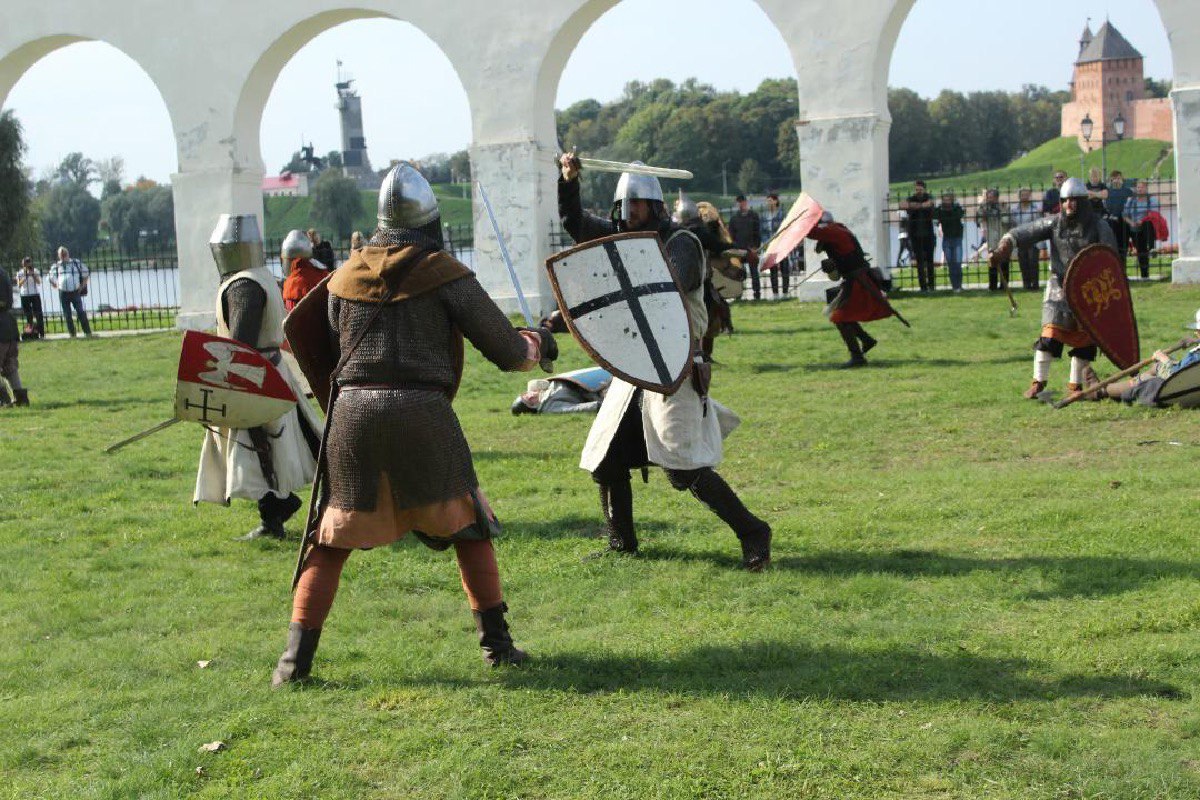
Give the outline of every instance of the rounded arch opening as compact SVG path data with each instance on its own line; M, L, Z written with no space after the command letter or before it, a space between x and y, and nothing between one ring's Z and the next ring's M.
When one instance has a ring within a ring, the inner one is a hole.
M66 246L89 270L86 296L79 298L91 330L162 327L174 324L179 298L173 189L170 181L180 165L173 121L160 89L140 63L123 50L103 41L72 34L40 38L12 51L0 63L0 98L21 124L27 149L23 158L33 184L32 212L20 245L41 271L47 272L59 246ZM82 315L63 316L65 298L44 279L39 296L49 332L84 328Z
M720 3L706 0L688 5L688 14L651 0L597 0L582 5L560 29L538 74L539 129L544 140L569 148L576 144L590 155L625 160L637 158L691 170L697 177L688 186L722 194L734 194L744 162L753 161L756 166L747 172L752 193L799 184L796 127L798 101L795 62L779 27L759 3L749 0ZM745 40L755 42L754 58L728 45L726 27L713 21L737 18ZM633 116L619 114L615 131L600 104L634 106ZM575 128L581 141L557 141L569 133L572 122L585 123ZM787 148L782 166L778 155L781 143Z
M327 224L311 216L311 193L320 180L331 172L354 180L363 194L361 210L349 230L327 230L325 235L342 244L352 230L370 234L375 204L369 193L378 187L381 174L396 160L418 161L441 198L444 220L453 227L470 224L469 166L465 154L471 140L471 113L465 89L452 62L434 39L411 22L374 11L335 11L314 17L288 30L260 59L243 90L237 111L241 160L265 171L265 234L276 239L289 229Z

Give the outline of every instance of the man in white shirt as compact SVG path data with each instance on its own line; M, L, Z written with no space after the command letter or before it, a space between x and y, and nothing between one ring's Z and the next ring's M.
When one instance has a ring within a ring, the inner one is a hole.
M90 337L92 334L82 299L87 287L89 272L86 266L78 259L71 259L67 247L58 247L58 261L51 265L47 278L51 286L59 291L60 301L69 335L74 339L76 335L72 309L77 313L85 336Z
M27 330L32 332L38 338L44 337L44 320L40 293L41 279L40 271L34 266L32 258L24 257L21 263L21 268L17 272L15 278L21 301L21 306L24 316Z

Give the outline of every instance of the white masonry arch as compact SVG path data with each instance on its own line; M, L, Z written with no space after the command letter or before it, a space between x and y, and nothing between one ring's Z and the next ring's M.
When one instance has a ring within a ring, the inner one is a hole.
M487 186L530 303L544 312L552 302L541 263L548 253L550 223L556 218L554 96L563 67L586 28L619 0L357 0L350 6L336 0L259 0L251 6L231 0L178 4L149 0L8 0L0 33L0 102L30 65L51 50L79 40L100 40L115 46L141 66L163 96L176 138L180 172L173 176L181 273L181 325L210 325L216 277L205 241L218 214L225 212L262 213L262 165L257 124L269 86L292 45L296 49L324 29L356 18L389 17L409 23L429 37L447 56L467 92L472 121L471 159L474 176ZM915 0L755 0L784 37L798 78L801 175L806 188L859 233L867 250L878 251L883 239L882 201L887 189L887 74L896 37ZM1184 45L1200 40L1200 4L1192 0L1154 0L1172 46L1180 254L1173 269L1176 281L1200 282L1200 49ZM477 267L482 281L497 299L512 309L512 295L489 227L477 202L475 213Z

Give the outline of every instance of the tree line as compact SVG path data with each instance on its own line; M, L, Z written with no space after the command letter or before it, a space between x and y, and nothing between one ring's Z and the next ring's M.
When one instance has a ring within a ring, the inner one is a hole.
M141 177L128 186L123 183L124 161L119 157L95 161L78 152L68 154L51 173L32 181L21 163L26 148L20 123L10 111L0 114L0 256L9 261L64 245L78 256L92 253L106 233L111 244L130 255L147 245L171 247L176 239L172 188ZM99 183L101 196L96 197L91 188Z

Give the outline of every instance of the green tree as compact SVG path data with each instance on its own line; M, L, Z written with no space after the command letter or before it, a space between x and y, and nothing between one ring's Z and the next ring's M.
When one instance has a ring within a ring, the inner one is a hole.
M360 193L354 180L343 176L337 170L329 169L324 172L314 185L312 192L311 216L313 221L336 232L337 236L342 239L348 239L353 229L354 220L361 211L362 201Z
M81 152L72 152L65 157L55 171L55 178L61 181L69 182L85 188L97 180L95 164L89 159L84 157Z
M926 101L909 89L890 88L888 92L888 106L892 121L889 137L889 167L892 181L903 180L919 176L929 169L930 144L933 133L933 124Z
M748 158L741 163L737 176L737 187L742 194L750 194L759 191L764 183L765 175L757 161Z
M300 151L295 151L292 155L288 163L281 167L280 174L287 173L305 173L309 171L309 166L304 160Z
M0 113L0 255L18 256L19 239L25 239L18 233L26 228L30 211L30 186L22 167L21 160L26 148L23 138L21 124L10 110Z
M1168 80L1159 80L1149 77L1144 77L1144 84L1146 97L1151 98L1167 98L1172 88L1172 82Z
M339 150L330 150L326 157L326 167L332 169L341 170L344 165L342 152Z
M155 186L144 189L131 188L102 202L102 211L112 233L125 253L133 254L144 238L159 245L174 242L175 234L172 190L166 186Z
M796 118L791 118L780 123L777 129L776 142L777 160L782 170L781 175L800 177L800 152Z
M47 196L38 201L42 204L40 211L44 241L54 247L65 246L74 254L82 256L91 252L97 240L101 211L100 202L88 192L85 185L65 179L54 185Z
M468 150L462 150L453 154L450 158L449 164L451 172L453 178L459 181L471 182L471 165Z

